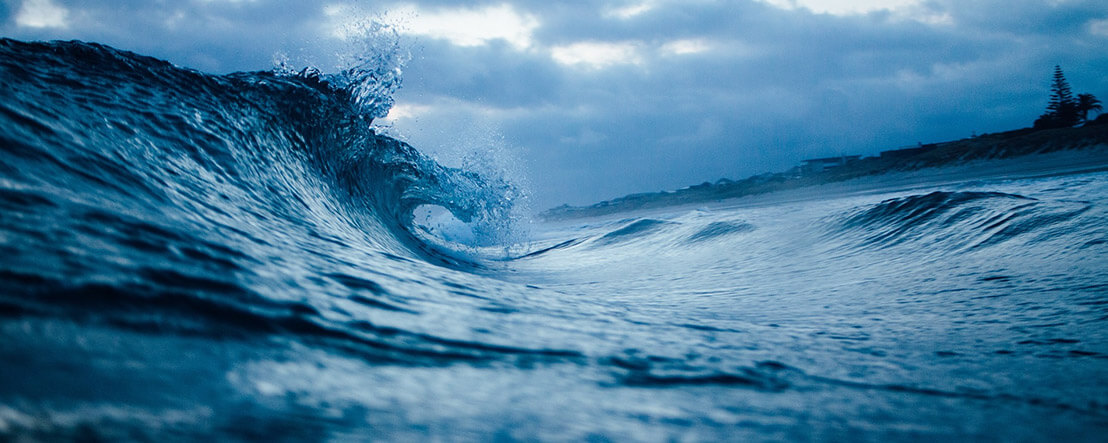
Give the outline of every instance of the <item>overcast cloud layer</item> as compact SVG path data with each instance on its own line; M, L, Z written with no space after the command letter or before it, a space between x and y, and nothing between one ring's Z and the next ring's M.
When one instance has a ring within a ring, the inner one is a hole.
M1108 102L1108 3L1101 0L899 0L873 1L808 0L568 2L518 1L311 2L276 0L0 0L0 35L20 39L78 39L104 43L212 73L272 68L275 53L284 53L295 63L314 63L326 70L358 45L351 26L373 18L394 23L411 55L392 115L392 132L450 164L467 151L495 145L517 161L540 209L561 203L584 204L629 193L673 189L705 181L786 169L806 158L847 154L874 154L881 150L1029 126L1047 104L1052 66L1061 64L1075 92L1090 92Z

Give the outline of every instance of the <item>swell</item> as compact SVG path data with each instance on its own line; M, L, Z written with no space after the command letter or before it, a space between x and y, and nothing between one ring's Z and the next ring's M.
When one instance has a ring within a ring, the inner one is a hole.
M908 245L926 245L930 250L954 252L984 249L1018 239L1031 243L1049 241L1061 233L1074 232L1073 225L1079 217L1092 208L1087 202L1071 201L1046 201L1018 195L995 192L937 192L887 200L875 205L857 210L830 224L830 235L835 238L852 237L860 241L849 243L866 249L882 249Z

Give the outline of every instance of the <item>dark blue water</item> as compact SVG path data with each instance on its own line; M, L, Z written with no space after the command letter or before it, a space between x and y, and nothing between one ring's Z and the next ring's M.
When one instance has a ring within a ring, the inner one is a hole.
M938 185L768 204L668 210L646 215L534 225L529 240L507 247L489 247L517 222L512 205L522 191L497 176L442 166L409 145L375 132L370 122L387 111L397 79L389 67L366 64L336 74L265 72L207 75L97 44L0 42L0 423L0 437L33 440L494 440L987 440L1101 440L1108 424L1108 173ZM413 212L426 205L447 208L482 246L455 244L435 228L413 223Z

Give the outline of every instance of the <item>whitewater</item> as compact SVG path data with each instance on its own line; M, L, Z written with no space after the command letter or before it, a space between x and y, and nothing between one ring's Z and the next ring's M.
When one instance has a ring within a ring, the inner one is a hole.
M388 110L397 77L391 66L367 64L337 74L273 71L209 75L106 46L77 42L26 43L3 38L0 48L0 440L192 440L356 441L360 440L751 441L1098 441L1108 430L1108 172L965 180L775 200L771 197L597 218L535 223L524 241L506 245L462 245L414 217L422 207L442 207L472 232L500 231L521 222L514 208L525 192L502 176L440 165L429 155L372 127Z

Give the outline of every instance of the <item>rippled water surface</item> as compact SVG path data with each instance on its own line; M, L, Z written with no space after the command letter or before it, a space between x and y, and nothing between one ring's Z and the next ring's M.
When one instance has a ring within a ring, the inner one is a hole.
M503 180L436 164L417 149L374 132L364 114L366 84L380 80L255 73L209 76L102 46L73 43L27 44L3 39L0 49L0 176L0 436L39 439L167 440L534 439L561 440L1098 440L1108 427L1108 173L975 182L756 205L736 203L534 225L529 242L498 253L453 245L412 223L412 212L423 205L443 206L476 229L496 229L512 216L510 203L519 191Z

